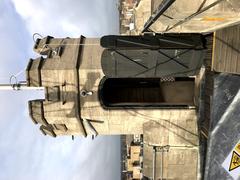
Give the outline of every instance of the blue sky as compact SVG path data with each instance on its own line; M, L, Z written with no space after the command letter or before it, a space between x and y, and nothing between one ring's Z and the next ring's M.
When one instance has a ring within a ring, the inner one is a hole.
M39 98L43 96L42 92L27 91L10 92L2 91L0 93L0 162L0 180L28 179L47 180L49 179L54 180L78 179L85 180L115 180L120 179L120 143L119 136L99 136L93 141L89 138L82 138L78 137L73 141L68 137L62 137L54 138L43 136L35 125L31 121L28 115L27 104L27 100ZM105 34L118 34L118 21L117 0L90 0L86 1L82 0L54 0L50 1L44 0L0 0L0 83L8 83L10 76L24 70L28 62L29 58L36 57L32 50L33 45L32 34L38 32L44 36L49 35L56 37L79 37L81 34L87 37L98 37ZM25 80L24 72L18 76L18 80Z

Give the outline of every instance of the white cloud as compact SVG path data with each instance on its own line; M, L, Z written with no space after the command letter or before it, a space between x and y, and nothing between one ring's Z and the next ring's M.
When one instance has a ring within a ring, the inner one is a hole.
M25 21L30 33L38 32L45 35L49 34L53 34L55 36L63 35L64 36L78 36L81 34L88 36L98 36L109 33L113 34L118 34L118 19L117 0L108 1L96 0L88 0L90 1L80 0L76 1L56 0L49 1L43 0L36 1L28 0L12 0L17 11Z
M27 180L34 179L64 179L94 179L115 180L120 179L119 175L120 171L120 156L119 137L98 137L93 141L90 139L76 138L73 142L70 137L59 137L55 139L50 137L46 137L42 135L37 126L33 124L28 116L27 104L27 100L36 98L42 96L37 93L11 92L0 92L0 100L1 98L0 111L1 116L0 123L0 179L8 180L21 179ZM8 77L12 74L14 74L25 68L32 51L33 44L31 34L35 32L38 32L44 35L49 35L65 37L66 36L78 36L81 34L88 36L99 36L103 34L113 33L116 34L118 30L117 26L118 22L116 9L114 9L116 0L103 2L102 0L86 1L54 0L50 1L44 0L12 0L12 2L7 0L2 0L0 4L0 34L1 44L0 65L1 69L0 74L0 80L2 83L1 77ZM3 81L8 83L8 78ZM21 78L25 78L22 74Z
M28 49L29 47L25 41L27 36L28 36L24 28L25 28L23 23L16 13L7 13L5 9L11 8L11 5L6 3L6 7L3 7L0 3L0 35L1 43L0 48L1 46L0 63L1 63L0 80L2 82L8 82L9 80L10 75L21 70L26 66L28 59L27 57L28 53ZM25 42L26 46L22 46ZM2 4L4 3L3 1Z

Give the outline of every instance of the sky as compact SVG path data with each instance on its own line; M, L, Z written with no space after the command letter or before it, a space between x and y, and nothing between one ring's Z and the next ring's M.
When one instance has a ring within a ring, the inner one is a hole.
M27 101L32 99L43 98L43 93L39 91L0 91L0 180L44 180L67 180L96 180L116 180L120 179L120 140L119 136L98 136L96 139L76 137L74 141L69 137L60 137L54 138L42 135L37 126L33 124L28 114ZM0 83L8 83L10 75L18 75L18 80L25 80L24 71L29 59L38 56L32 51L33 45L32 35L37 32L44 36L49 35L56 37L78 37L81 35L88 37L98 37L108 34L118 34L118 19L117 0L43 0L0 0Z

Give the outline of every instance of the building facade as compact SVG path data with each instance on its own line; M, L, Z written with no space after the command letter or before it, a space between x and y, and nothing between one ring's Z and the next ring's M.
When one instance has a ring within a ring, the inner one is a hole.
M150 37L137 37L137 39L131 39L131 37L117 37L110 36L101 38L86 38L82 36L76 39L70 38L59 39L59 38L48 37L37 40L34 50L42 56L36 59L30 59L27 69L27 81L29 86L38 86L45 87L45 99L29 101L29 111L34 123L40 124L40 130L44 133L54 137L58 135L81 135L85 136L89 135L106 134L143 134L143 124L150 121L154 121L159 123L163 123L163 119L173 122L180 120L179 124L187 127L186 121L191 124L193 132L197 133L196 111L190 108L195 106L194 95L195 91L194 80L194 76L201 67L201 60L204 55L203 46L200 36L188 35L184 38L189 40L183 42L179 40L185 37L172 36ZM145 43L144 47L126 42L126 39L131 42L143 44ZM149 42L154 45L152 50L149 46ZM168 39L171 43L162 43ZM160 47L155 43L160 42Z
M124 180L139 180L143 178L143 135L137 134L135 135L121 135L121 179Z

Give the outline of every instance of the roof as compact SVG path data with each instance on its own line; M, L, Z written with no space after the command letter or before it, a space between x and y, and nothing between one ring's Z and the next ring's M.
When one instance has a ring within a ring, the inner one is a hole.
M239 45L240 39L240 25L236 25L236 26L229 27L218 31L214 34L214 45L213 50L214 48L213 55L214 53L213 60L213 70L219 72L226 72L231 73L240 74L240 62L239 58L240 48L239 50L240 43Z

